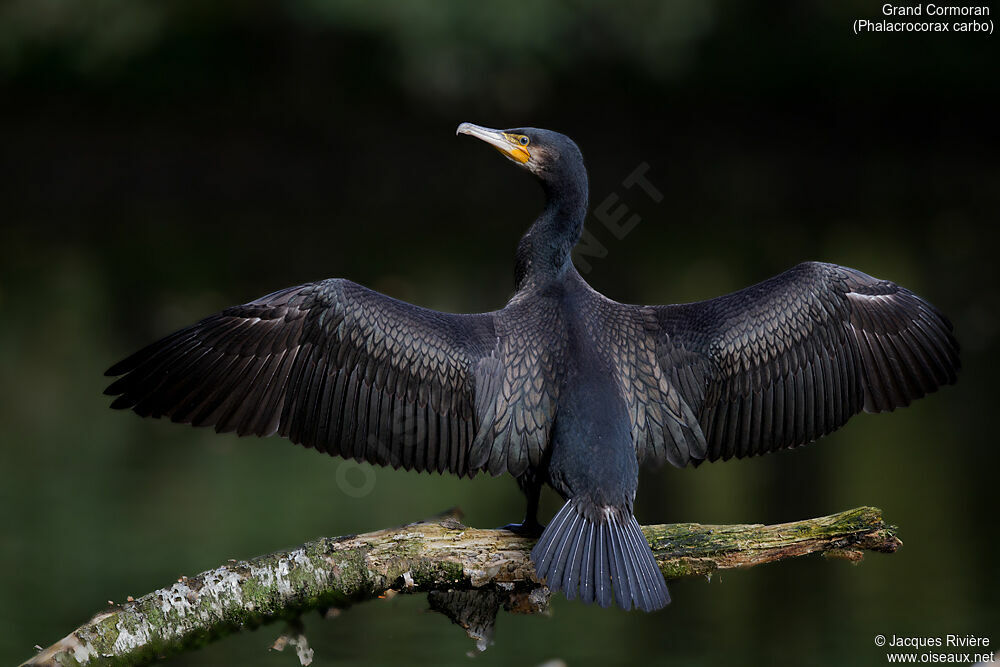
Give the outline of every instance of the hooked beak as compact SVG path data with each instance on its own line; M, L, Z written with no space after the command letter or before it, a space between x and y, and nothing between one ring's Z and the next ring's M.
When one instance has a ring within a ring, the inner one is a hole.
M506 157L519 164L524 164L528 162L531 156L527 149L520 145L509 135L503 131L487 128L464 122L457 127L456 134L466 134L481 140L494 147Z

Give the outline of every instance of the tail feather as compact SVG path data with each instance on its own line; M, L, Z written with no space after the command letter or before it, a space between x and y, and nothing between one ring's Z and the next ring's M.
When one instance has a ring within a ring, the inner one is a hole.
M577 526L582 520L580 516L574 513L567 523L562 531L562 537L559 549L553 559L552 563L551 576L552 580L561 584L564 580L567 565L570 561L569 556L572 550L572 545L576 542L579 537L581 532Z
M662 575L659 571L655 561L649 558L644 558L644 553L639 545L648 544L637 523L634 519L627 525L627 530L632 538L626 542L634 554L632 562L637 569L636 575L641 587L641 593L645 598L648 605L653 606L659 603L661 592L658 587L649 585L651 581L655 582L658 575L662 580ZM669 595L667 595L666 600L663 604L669 603ZM665 585L662 592L666 593Z
M596 600L601 607L610 607L612 600L611 577L608 552L607 536L604 523L597 526L596 554L594 575L595 581L595 594ZM585 604L592 601L584 599Z
M575 599L577 590L569 587L570 582L579 581L583 549L586 548L588 531L586 525L583 524L581 518L581 524L573 541L573 548L568 554L562 573L561 579L558 575L553 576L553 580L558 581L561 588L566 591L567 599Z
M616 586L619 606L625 607L623 600L630 599L635 600L635 606L639 608L647 607L649 603L646 596L644 577L645 573L641 572L634 546L631 541L622 538L631 538L626 529L620 532L611 531L616 543L616 555L617 569L620 573L618 581L625 583L625 586Z
M609 554L612 565L611 573L614 584L614 591L617 604L622 608L629 608L635 599L635 606L639 608L639 600L633 593L633 583L639 583L633 581L634 575L628 569L626 562L629 558L622 543L620 532L612 529L612 524L610 520L605 526L607 533L607 540L609 547Z
M592 523L585 523L583 529L586 533L586 542L580 556L581 560L579 564L574 564L572 571L577 572L580 582L579 586L580 598L588 603L594 601L594 581L596 553L596 526ZM568 592L577 590L575 586L566 585L561 589Z
M532 551L532 556L538 576L554 591L563 591L569 600L578 596L586 603L596 602L603 607L609 607L614 600L625 611L634 607L647 611L659 609L669 603L670 599L665 583L648 544L631 512L623 508L590 508L588 512L574 499L570 499L555 516Z
M537 545L533 552L533 558L536 564L536 569L543 568L547 571L549 571L557 554L560 551L561 543L568 539L569 533L565 528L565 524L570 520L576 518L570 513L559 513L552 521L546 531L551 530L553 538L546 543L544 550L539 551ZM534 554L538 551L537 558Z

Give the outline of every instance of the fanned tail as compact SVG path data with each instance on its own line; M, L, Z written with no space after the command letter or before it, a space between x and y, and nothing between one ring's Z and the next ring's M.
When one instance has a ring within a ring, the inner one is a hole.
M575 499L569 499L546 528L531 554L538 575L554 591L563 591L569 600L578 597L586 603L596 602L603 607L609 607L614 599L622 609L629 610L634 606L648 612L662 608L670 602L668 590L649 546L636 520L628 509L615 507L584 507Z

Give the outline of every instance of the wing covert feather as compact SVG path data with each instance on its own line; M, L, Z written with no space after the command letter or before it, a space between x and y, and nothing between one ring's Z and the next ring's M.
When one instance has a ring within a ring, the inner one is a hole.
M760 284L719 298L691 304L639 307L659 324L657 357L661 368L696 415L707 444L706 460L751 456L807 443L835 430L860 411L891 411L954 381L960 365L958 345L950 322L934 306L905 288L846 267L809 261Z
M445 472L472 476L468 452L478 421L475 406L475 367L497 347L494 314L458 315L437 312L404 303L346 280L332 279L279 291L243 305L232 307L166 337L113 366L107 374L119 377L105 392L117 397L111 407L132 409L139 414L249 435L267 436L276 433L319 451L397 468Z

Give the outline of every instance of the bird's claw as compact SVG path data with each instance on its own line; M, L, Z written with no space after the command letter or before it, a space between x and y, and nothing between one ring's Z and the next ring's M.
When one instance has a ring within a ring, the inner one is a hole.
M526 521L521 523L513 523L505 525L500 529L512 532L522 537L536 538L540 536L545 526L536 521Z

